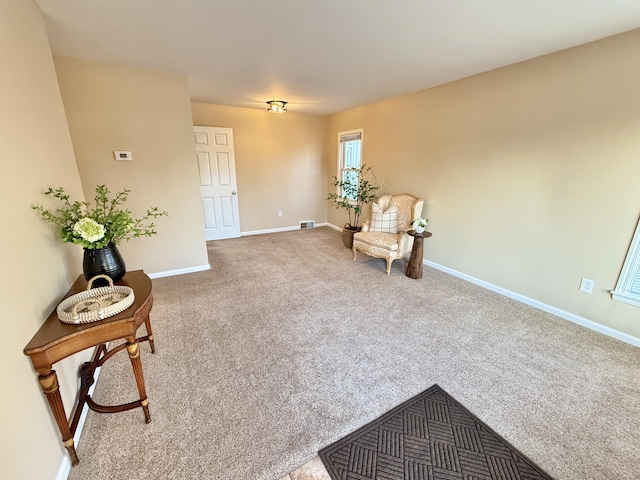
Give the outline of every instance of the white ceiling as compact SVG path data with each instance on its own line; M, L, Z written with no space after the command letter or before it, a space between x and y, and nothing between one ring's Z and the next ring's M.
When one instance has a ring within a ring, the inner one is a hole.
M36 0L43 13L54 54L88 60L113 62L182 73L188 75L193 100L209 103L263 109L265 100L277 98L289 101L289 111L323 115L419 90L640 27L640 0Z

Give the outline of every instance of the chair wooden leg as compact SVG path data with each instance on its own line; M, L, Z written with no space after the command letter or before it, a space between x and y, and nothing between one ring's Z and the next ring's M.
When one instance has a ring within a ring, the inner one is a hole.
M352 248L353 257L353 261L356 261L357 250L355 246L355 244Z
M387 275L390 275L390 271L392 262L393 260L391 258L387 258L389 259L386 259L387 264L387 268L386 271Z

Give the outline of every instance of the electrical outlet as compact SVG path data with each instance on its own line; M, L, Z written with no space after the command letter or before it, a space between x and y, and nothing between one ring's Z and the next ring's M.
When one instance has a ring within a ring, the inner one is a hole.
M279 210L277 213L278 218L279 217L283 217L283 211Z
M590 279L584 278L582 278L579 290L586 293L592 293L593 288L595 283L595 281Z

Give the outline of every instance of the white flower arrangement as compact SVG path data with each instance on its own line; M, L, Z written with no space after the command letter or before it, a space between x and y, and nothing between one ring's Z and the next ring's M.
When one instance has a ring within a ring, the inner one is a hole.
M422 217L416 218L418 219L413 220L412 225L414 228L414 229L419 227L420 228L424 228L426 227L428 223L428 219Z

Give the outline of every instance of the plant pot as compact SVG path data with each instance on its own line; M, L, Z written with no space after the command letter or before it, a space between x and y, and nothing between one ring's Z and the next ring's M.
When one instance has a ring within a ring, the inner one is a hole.
M125 274L126 270L125 264L123 259L115 245L110 245L100 249L84 249L83 264L83 271L86 280L89 280L95 276L101 274L109 276L116 282L122 278Z
M353 247L353 237L355 233L361 231L361 227L354 227L348 224L343 227L342 235L342 239L345 246L350 249Z
M415 232L420 234L424 232L425 228L426 227L419 226L417 226L413 229L415 229Z

